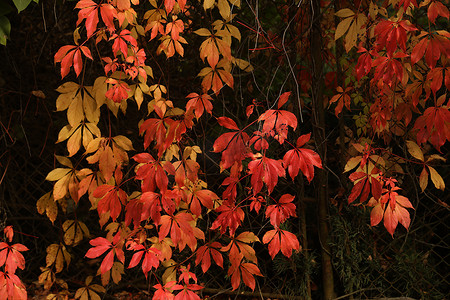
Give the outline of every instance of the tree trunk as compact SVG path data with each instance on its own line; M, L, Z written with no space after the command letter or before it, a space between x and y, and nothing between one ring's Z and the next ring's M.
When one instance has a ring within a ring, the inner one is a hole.
M321 245L322 268L323 290L323 295L325 300L333 299L335 296L334 289L333 272L330 253L331 249L328 243L329 234L328 221L328 181L326 169L325 170L327 156L325 121L324 101L323 96L324 80L323 67L321 54L322 52L322 45L320 21L321 20L320 7L320 0L312 0L311 8L312 12L311 19L312 24L310 36L311 40L312 76L312 97L313 105L312 116L314 137L318 153L322 159L324 169L318 170L316 178L316 185L318 204L318 216L319 238Z

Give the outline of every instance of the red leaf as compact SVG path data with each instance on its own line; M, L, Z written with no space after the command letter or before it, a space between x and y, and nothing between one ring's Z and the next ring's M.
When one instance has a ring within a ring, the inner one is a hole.
M218 153L222 152L221 165L221 169L227 169L234 165L234 164L241 165L242 160L246 158L247 150L246 145L249 139L248 135L244 132L240 131L235 122L227 117L219 117L218 121L220 125L233 130L233 129L238 131L225 133L220 136L215 141L213 146L214 152Z
M434 25L436 19L439 15L445 18L449 19L450 15L448 8L442 3L439 1L432 1L429 6L428 9L427 16L428 14L428 18Z
M137 52L138 48L136 39L132 36L130 31L126 29L124 29L117 34L113 34L110 39L110 40L114 40L114 42L112 48L115 57L119 51L126 57L128 57L128 45L130 45L133 51Z
M294 131L297 126L297 120L296 116L292 113L288 111L284 110L277 110L269 109L261 115L258 119L258 121L264 121L263 125L262 134L272 134L273 136L272 130L275 128L276 135L274 137L278 140L281 145L287 137L288 127L291 127Z
M222 268L223 268L223 259L222 254L218 251L222 246L221 244L217 242L213 242L213 243L201 246L202 247L198 248L195 263L197 265L201 264L202 271L205 273L210 268L211 262L211 255L214 260L216 264Z
M20 252L26 251L30 250L27 247L21 244L15 244L11 246L4 242L0 242L0 266L5 265L5 271L8 273L15 273L17 268L24 269L25 265L25 259Z
M230 235L233 236L237 228L243 220L245 215L243 210L239 207L232 206L225 204L223 204L214 211L221 213L220 214L213 223L210 230L214 230L220 227L221 234L224 234L226 232L226 228L229 227Z
M239 129L235 122L231 119L227 117L220 117L218 118L217 119L218 123L222 126L228 129L233 130L239 130Z
M262 196L256 196L258 197L252 196L250 199L253 201L250 204L250 210L255 210L257 214L259 211L262 205L262 203L264 203L266 202Z
M270 218L270 222L273 226L277 227L291 216L296 217L296 206L291 202L294 200L295 196L288 194L282 195L277 204L268 206L265 213L267 218Z
M141 244L131 244L131 246L127 249L136 251L133 256L129 264L128 268L132 268L136 266L144 256L142 263L142 270L146 278L149 271L153 268L157 269L160 263L159 257L161 256L161 251L155 248L151 247L147 249Z
M97 209L100 216L108 212L110 213L111 218L115 221L120 214L122 208L122 204L124 205L126 204L127 196L125 192L121 189L117 187L109 185L104 185L97 187L93 194L95 198L101 198L98 204Z
M69 72L71 66L73 65L77 76L78 77L81 72L82 68L82 63L81 52L88 58L92 59L91 53L87 47L83 46L77 46L67 45L60 48L54 57L54 63L61 62L61 75L63 79Z
M280 107L281 107L287 102L289 97L291 93L292 92L286 92L284 93L279 97L278 102L277 108L280 109Z
M155 292L153 297L152 300L173 300L174 298L174 296L172 292L170 291L173 289L171 289L176 282L174 281L172 281L167 283L163 286L161 284L157 284L153 286L153 287L158 290Z
M204 110L206 110L209 114L213 114L212 113L213 106L211 102L212 98L207 94L199 95L196 93L190 93L187 97L187 98L191 98L190 99L186 105L186 113L192 112L192 110L195 114L195 116L198 120L203 114Z
M241 259L238 265L230 267L228 271L228 275L231 275L231 279L233 290L237 289L240 285L241 275L242 277L242 282L253 290L254 290L256 282L255 281L254 275L263 276L258 268L255 264L251 263L243 263Z
M89 249L85 256L89 258L94 258L98 257L104 253L109 250L109 251L102 261L100 268L101 274L104 274L112 268L114 261L114 256L116 256L120 262L124 263L125 259L124 253L122 249L124 241L121 235L120 229L113 238L112 244L109 240L104 238L100 237L94 239L90 241L90 244L95 247Z
M441 146L444 145L447 140L450 140L450 112L447 107L440 106L442 107L436 106L438 107L430 107L426 109L422 116L417 119L414 126L414 129L418 130L417 137L417 142L419 145L427 141L429 141L439 152Z
M284 155L283 159L283 163L285 167L287 167L289 174L293 181L298 174L300 169L310 183L314 176L314 166L322 169L322 163L320 158L318 154L312 150L303 148L299 148L302 146L310 139L310 134L299 136L297 143L297 147L289 151Z
M112 245L110 241L109 241L105 238L101 237L97 237L97 238L90 240L90 244L95 247L89 249L85 256L89 258L96 258L100 256L109 249L112 248Z
M264 156L262 158L258 159L252 161L248 164L249 174L251 174L251 180L253 196L260 192L262 188L263 182L266 184L269 195L276 186L278 181L278 177L285 177L285 171L280 160L271 159Z

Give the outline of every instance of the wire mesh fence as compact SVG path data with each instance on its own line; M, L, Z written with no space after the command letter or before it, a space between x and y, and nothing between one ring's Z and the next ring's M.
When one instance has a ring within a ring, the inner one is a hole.
M332 252L336 294L342 299L372 299L402 297L409 297L415 299L447 299L449 289L450 233L449 207L444 198L445 192L439 195L421 194L417 200L409 232L401 228L395 232L395 238L391 237L382 226L369 227L369 212L357 207L344 205L341 209L330 205L329 222L331 230L330 241ZM32 237L22 236L31 251L27 259L29 281L35 280L39 274L38 267L43 265L45 258L45 247L54 242L51 238L57 236L59 231L57 224L53 226L45 217L37 214L35 203L40 197L51 189L51 184L45 182L45 175L53 168L54 160L53 152L48 148L42 150L49 126L44 111L41 115L36 115L34 120L41 118L43 122L33 122L21 124L27 132L27 136L9 144L1 159L2 174L7 171L0 186L2 209L8 217L7 223L14 225L18 231L38 236ZM258 278L255 293L242 288L232 293L229 279L225 271L214 265L207 274L202 276L202 283L207 287L206 292L218 298L234 298L238 295L257 298L304 299L310 294L314 300L321 298L321 242L317 237L316 204L312 198L303 203L305 214L306 232L302 232L302 219L298 218L287 225L291 231L297 232L300 240L307 236L308 247L301 252L294 254L289 260L279 255L272 261L265 246L258 243L253 244L258 258L258 264L265 277ZM269 225L263 214L247 213L247 221L241 230L258 231L260 238ZM216 173L217 165L207 161L206 176ZM448 182L448 173L444 181ZM286 192L295 193L291 190Z
M279 254L273 261L268 254L267 247L258 242L253 245L264 277L258 278L255 293L242 287L237 291L231 291L230 281L225 271L214 265L201 279L209 296L216 295L217 299L234 298L238 295L255 298L288 299L321 298L321 246L326 242L331 244L332 258L336 295L342 299L372 299L400 297L409 297L415 299L447 299L450 288L448 275L450 270L450 227L448 199L445 193L420 193L414 203L415 209L409 231L398 228L393 239L382 226L369 227L369 212L357 207L345 205L331 205L329 210L330 240L320 242L318 235L317 204L312 196L314 192L314 182L306 191L309 197L297 205L303 207L296 213L299 217L287 224L292 232L296 232L303 245L303 251L296 253L288 260ZM11 123L9 119L14 118L11 128L2 129L0 168L2 179L0 189L1 211L0 222L6 222L24 235L18 235L31 250L27 255L27 282L35 281L40 274L39 267L45 264L45 248L56 241L61 233L58 224L52 225L46 217L37 214L36 201L52 188L51 183L45 181L45 177L54 166L54 138L58 135L51 123L56 122L42 106L29 104L27 113L22 105L3 106L0 116L3 124ZM219 155L206 151L203 156L202 169L210 188L220 191ZM248 212L242 230L255 232L260 238L271 227L262 213ZM297 193L295 185L282 183L278 193ZM444 181L449 182L450 176L443 166Z

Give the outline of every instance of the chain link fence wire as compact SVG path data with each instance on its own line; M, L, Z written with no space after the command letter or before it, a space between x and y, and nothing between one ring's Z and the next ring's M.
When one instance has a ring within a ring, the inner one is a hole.
M369 226L370 212L360 207L344 205L340 210L334 206L330 207L331 240L336 293L343 299L372 299L402 297L417 299L447 299L449 290L450 232L449 208L444 192L433 194L429 192L421 194L415 206L409 232L399 225L393 239L381 224L376 227ZM3 150L0 165L2 176L6 171L0 190L2 215L7 215L6 225L14 225L15 230L29 235L18 235L31 250L27 255L27 280L33 281L40 275L39 268L45 259L45 249L59 233L58 224L52 225L45 216L39 215L36 210L36 201L51 189L51 184L45 181L45 177L54 165L54 156L50 146L55 141L46 141L48 128L48 114L42 110L31 118L24 118L24 123L13 130L16 140L8 144ZM213 264L210 271L200 277L203 283L212 294L223 295L224 291L233 299L244 291L252 296L274 295L286 299L304 299L309 287L313 299L321 299L321 289L320 242L317 238L317 208L313 198L304 203L308 241L308 248L288 259L279 254L273 261L269 256L266 245L259 243L253 245L258 258L258 265L265 277L257 279L256 291L252 293L242 285L238 291L231 293L230 281L225 271ZM261 239L265 231L272 229L262 213L247 212L242 231L254 231ZM206 158L204 175L214 190L221 182L217 175L218 166L212 162L221 160L213 153L204 153L212 157ZM286 224L288 230L298 233L299 239L303 237L300 217ZM276 192L296 194L291 186L282 184L283 189ZM313 194L314 186L308 187L307 194ZM449 182L449 175L445 174L444 182ZM7 119L8 114L2 114L2 120ZM215 296L218 300L225 296Z

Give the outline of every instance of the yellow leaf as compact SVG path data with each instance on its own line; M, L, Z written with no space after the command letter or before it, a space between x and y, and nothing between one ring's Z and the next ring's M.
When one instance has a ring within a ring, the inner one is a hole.
M105 101L108 108L114 115L116 118L118 113L118 112L121 105L122 104L118 103L115 102L110 99L106 98L106 100ZM126 101L124 100L120 103L124 103L126 104Z
M171 281L175 281L177 273L176 264L172 259L170 259L162 263L165 268L166 266L166 269L163 274L162 276L162 280L164 284Z
M78 124L84 120L83 100L80 94L78 94L71 102L67 111L67 118L69 122L69 124L73 127L77 126Z
M56 111L62 111L68 108L71 103L73 100L73 99L77 97L79 93L78 94L78 89L76 90L65 93L60 94L57 99L56 102Z
M217 6L221 15L223 19L227 19L229 18L231 14L231 10L229 4L227 0L218 0Z
M64 234L63 238L66 245L72 245L74 246L81 242L85 236L89 236L89 232L86 226L83 222L71 220L66 220L63 224L63 228Z
M78 289L77 290L75 294L75 299L86 300L88 299L87 293L88 295L87 289L86 287L82 287Z
M207 75L213 71L213 69L209 67L206 67L202 69L197 76L199 77L203 77Z
M437 189L444 190L445 188L445 184L442 178L438 172L432 167L431 166L427 166L430 172L431 178L431 179L433 183Z
M87 120L90 122L97 124L99 121L100 114L100 110L98 109L97 108L97 104L95 100L90 96L86 93L84 94L83 103L83 110Z
M120 135L113 138L113 139L117 145L123 149L123 150L128 151L134 150L132 144L131 139L130 141L127 137Z
M230 44L226 43L224 40L217 38L215 40L218 47L218 49L220 53L225 58L230 61L232 60L231 53L231 49Z
M381 156L377 155L370 155L369 157L372 161L378 165L380 165L384 167L385 165L385 161Z
M428 172L427 172L425 167L424 167L419 177L419 184L422 191L423 192L426 188L428 184Z
M51 221L53 224L56 219L58 212L57 204L56 203L52 196L51 192L49 192L41 197L37 202L36 204L37 208L39 214L43 214L45 212L50 221Z
M107 181L111 178L116 167L116 161L114 157L112 149L108 146L106 146L100 155L99 162L99 168L102 173L103 174L106 181Z
M97 126L96 124L92 123L85 123L86 129L90 131L94 136L98 137L102 136L101 135L100 129Z
M165 153L165 157L164 160L167 161L172 161L174 157L178 159L179 161L179 153L180 149L179 149L178 145L174 144L171 144L169 148L167 149Z
M68 167L69 168L73 168L73 166L71 162L67 157L63 156L55 155L55 157L58 161L61 164Z
M235 58L237 59L234 59L233 63L237 66L242 70L248 72L252 72L253 70L253 66L247 61L241 59Z
M378 6L372 2L370 2L369 7L369 16L373 19L371 20L375 20L378 13Z
M55 272L58 273L62 271L64 267L64 262L68 267L69 265L71 260L71 256L70 255L67 251L64 245L60 244L51 244L51 245L47 247L46 252L47 252L46 261L46 267L51 267L54 263L55 267Z
M213 7L215 3L215 0L204 0L203 5L204 10L205 10L209 9Z
M57 168L53 170L47 175L46 180L51 181L57 181L59 180L68 174L72 171L72 169L64 168Z
M81 36L79 32L80 27L77 27L73 33L73 39L75 44L78 45L79 45L79 41L81 37Z
M76 154L79 150L81 146L82 134L82 128L85 126L79 125L77 128L70 137L67 142L67 148L69 153L69 157L70 157Z
M258 237L255 234L251 232L244 232L240 234L235 239L245 243L251 243L255 242L260 241Z
M111 276L113 280L114 283L117 284L119 283L121 279L121 275L124 274L124 266L122 263L118 262L114 262L114 263L111 270ZM90 289L94 289L92 285ZM98 290L96 290L99 292L102 292Z
M138 108L138 110L139 110L144 99L143 94L143 93L140 87L136 87L134 95L134 98L137 104Z
M232 6L236 6L240 8L241 6L241 0L229 0L229 1Z
M102 76L96 79L93 86L92 92L97 104L97 108L100 108L105 102L106 96L105 96L108 89L106 81L106 77Z
M49 268L42 268L41 266L41 269L42 273L40 274L38 279L39 281L39 283L44 284L44 288L45 290L49 290L55 281L55 275L53 271Z
M88 286L89 286L93 279L93 276L87 276L85 280L85 285Z
M100 146L100 142L104 139L99 137L97 138L96 138L91 141L86 149L86 153L92 153L98 150Z
M354 16L354 12L351 10L347 8L343 8L345 9L342 9L335 13L336 16L343 18L347 18L353 16Z
M423 153L419 146L413 141L408 140L406 143L408 151L413 157L421 161L424 161L424 158Z
M431 155L427 158L426 162L429 162L435 160L440 160L445 162L446 160L445 158L437 154L433 154Z
M357 157L353 157L348 160L344 168L344 173L349 171L353 169L358 165L359 165L362 159L362 156L355 156Z
M204 28L201 28L193 32L196 34L200 36L211 36L212 34L208 29Z
M89 296L91 300L101 300L101 297L94 291L90 289L87 291L89 292Z
M90 130L88 130L86 126L83 126L82 143L84 148L86 149L90 142L94 139L93 135Z
M65 125L60 131L58 135L58 141L57 139L56 143L59 143L67 139L72 135L75 130L76 129L69 125Z
M337 25L335 33L335 40L339 39L342 36L346 33L350 25L354 19L355 18L346 18Z
M357 35L357 27L356 22L352 22L352 23L345 38L345 46L346 52L349 52L355 45L356 47Z
M91 290L101 293L105 293L106 292L105 288L97 284L94 284L89 286Z
M67 93L78 90L79 86L77 83L73 82L66 82L60 86L56 89L56 91L62 94Z
M357 16L356 20L357 22L357 30L358 34L363 34L365 32L365 28L363 27L366 23L367 22L367 18L364 14L360 13Z

